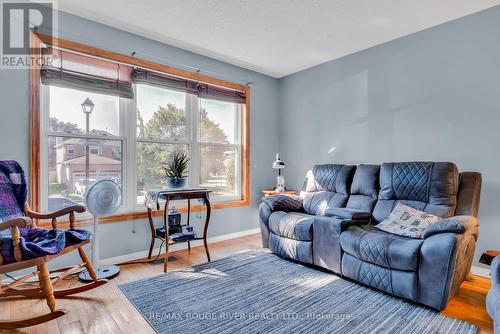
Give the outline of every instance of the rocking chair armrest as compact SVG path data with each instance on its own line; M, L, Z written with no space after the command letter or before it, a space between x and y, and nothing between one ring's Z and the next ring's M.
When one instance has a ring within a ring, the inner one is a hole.
M22 261L21 240L20 228L24 228L29 227L33 225L33 221L28 217L17 217L8 220L4 222L0 223L0 230L3 230L9 228L11 229L11 234L14 256L16 261ZM0 263L3 263L3 258L0 253Z
M26 203L25 208L25 213L28 217L36 219L51 219L52 228L57 229L57 218L69 214L69 218L70 228L73 229L75 225L75 212L82 213L86 211L85 207L81 205L73 205L51 213L44 214L33 211Z
M74 205L67 207L51 213L44 214L33 211L28 207L26 208L25 212L28 217L38 219L51 219L60 217L69 214L73 212L82 213L86 211L85 207L81 205Z
M16 228L14 227L20 228L24 228L33 225L33 221L28 217L16 217L0 223L0 230L4 230L10 228Z

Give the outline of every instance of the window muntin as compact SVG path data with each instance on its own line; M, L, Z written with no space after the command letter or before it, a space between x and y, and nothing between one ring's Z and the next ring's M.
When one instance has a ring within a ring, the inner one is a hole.
M207 187L213 190L212 202L241 200L241 164L242 160L240 135L242 104L205 100L191 94L139 84L135 87L135 99L129 99L52 86L43 86L42 106L45 141L50 142L56 140L60 143L70 140L85 140L89 145L90 160L89 181L93 182L106 178L114 180L121 184L124 194L122 212L143 210L144 192L149 188L165 188L161 166L174 152L181 151L186 152L190 158L188 183L190 187ZM47 194L47 198L42 198L42 209L54 208L54 202L64 202L64 197L82 202L85 185L85 168L71 171L71 182L63 183L57 173L57 150L54 142L42 160L49 182L41 180L42 194ZM85 117L80 104L88 97L96 104L89 120L89 134L86 133ZM98 163L92 159L109 159L120 162L112 169L95 168ZM68 145L74 145L73 155L67 154L66 159L85 157L85 149L68 141ZM67 115L64 110L71 111Z

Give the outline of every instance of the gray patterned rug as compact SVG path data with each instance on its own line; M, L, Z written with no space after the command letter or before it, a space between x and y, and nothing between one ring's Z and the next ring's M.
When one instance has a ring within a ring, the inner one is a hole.
M303 266L280 258L264 250L253 250L240 253L233 256L196 266L189 270L175 271L118 286L137 309L158 333L339 333L476 333L477 327L463 321L443 316L439 313L340 278L334 275Z

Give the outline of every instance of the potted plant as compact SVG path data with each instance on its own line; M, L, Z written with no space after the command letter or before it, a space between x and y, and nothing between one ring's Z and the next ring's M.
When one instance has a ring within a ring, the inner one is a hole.
M172 157L162 168L164 171L164 180L166 184L169 188L177 189L184 188L186 183L188 172L188 167L189 157L185 153L181 152L176 152Z

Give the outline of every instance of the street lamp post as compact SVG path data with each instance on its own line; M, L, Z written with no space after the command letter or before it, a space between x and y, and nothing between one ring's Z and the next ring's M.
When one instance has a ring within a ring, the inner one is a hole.
M93 110L95 105L91 99L87 97L81 105L82 109L86 116L86 134L88 135L90 130L89 129L90 125L89 124L90 113L91 114ZM90 149L88 141L86 138L85 145L86 152L85 157L86 155L85 164L85 190L87 190L89 185L89 181L90 159Z

